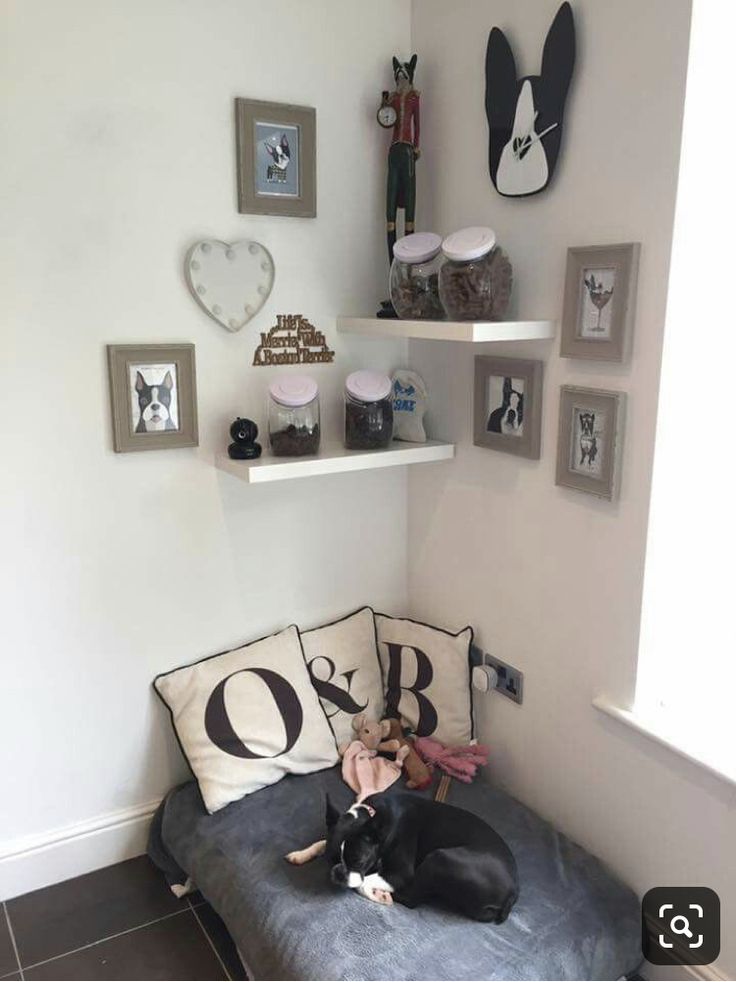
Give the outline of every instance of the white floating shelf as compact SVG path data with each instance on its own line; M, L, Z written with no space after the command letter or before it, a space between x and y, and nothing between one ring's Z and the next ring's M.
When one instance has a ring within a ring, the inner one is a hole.
M551 320L531 321L482 322L385 319L370 317L348 317L342 316L337 318L337 330L341 333L403 338L481 343L492 342L551 339L555 337L557 323Z
M423 444L414 444L395 441L386 450L360 451L347 450L338 444L324 448L318 455L299 458L275 457L265 452L260 459L252 461L231 459L226 455L217 455L216 467L250 483L260 483L323 475L453 459L455 452L454 444L437 441L429 441Z

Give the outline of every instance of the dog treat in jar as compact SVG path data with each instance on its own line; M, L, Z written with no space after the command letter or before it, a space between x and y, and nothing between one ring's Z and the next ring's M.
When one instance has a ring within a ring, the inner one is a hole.
M398 240L393 247L393 259L390 272L390 297L398 317L404 319L444 319L444 314L439 295L439 282L438 275L441 262L441 237L434 233L413 233Z
M454 320L500 320L506 312L510 298L512 282L512 271L510 262L505 254L496 244L495 233L488 227L468 227L446 237L442 245L443 260L439 274L440 297L447 318Z
M349 449L364 450L387 448L391 442L393 434L393 409L391 396L392 384L388 376L378 372L367 370L353 372L347 377L345 387L345 446Z
M317 383L311 377L300 375L283 375L274 380L269 387L268 427L271 450L274 456L300 456L318 453L320 440L320 415Z

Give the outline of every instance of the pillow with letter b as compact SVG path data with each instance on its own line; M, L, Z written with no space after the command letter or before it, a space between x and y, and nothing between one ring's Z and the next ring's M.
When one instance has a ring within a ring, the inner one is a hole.
M375 619L386 694L386 717L401 717L418 736L431 736L448 746L466 744L473 738L473 727L470 679L470 647L473 637L472 628L468 627L456 634L415 621L376 614Z
M334 737L309 678L297 628L293 626L273 635L158 676L153 686L170 711L174 728L183 752L197 780L206 808L211 813L265 786L276 783L287 773L304 774L334 766L338 758Z
M315 629L300 632L310 677L334 732L338 747L355 739L351 724L354 716L364 712L371 719L377 721L383 717L384 698L373 611L370 607L365 607L342 619Z

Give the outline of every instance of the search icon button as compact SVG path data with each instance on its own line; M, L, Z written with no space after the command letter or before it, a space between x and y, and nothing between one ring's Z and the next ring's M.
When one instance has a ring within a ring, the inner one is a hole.
M675 915L670 922L670 928L673 933L680 935L684 935L689 938L693 938L693 933L690 929L690 924L688 918L683 915ZM681 922L684 926L678 929L677 922Z

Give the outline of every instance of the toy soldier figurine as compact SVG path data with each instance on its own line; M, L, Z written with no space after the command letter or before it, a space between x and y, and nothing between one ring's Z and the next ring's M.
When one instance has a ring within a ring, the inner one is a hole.
M379 125L393 130L388 159L387 202L386 216L389 263L393 258L393 246L396 240L396 217L398 208L404 208L404 234L411 234L414 230L416 188L415 163L420 155L419 144L420 124L419 111L420 93L412 87L417 58L415 53L407 63L401 63L397 58L393 57L393 71L396 87L393 93L383 92L382 104L377 113Z

